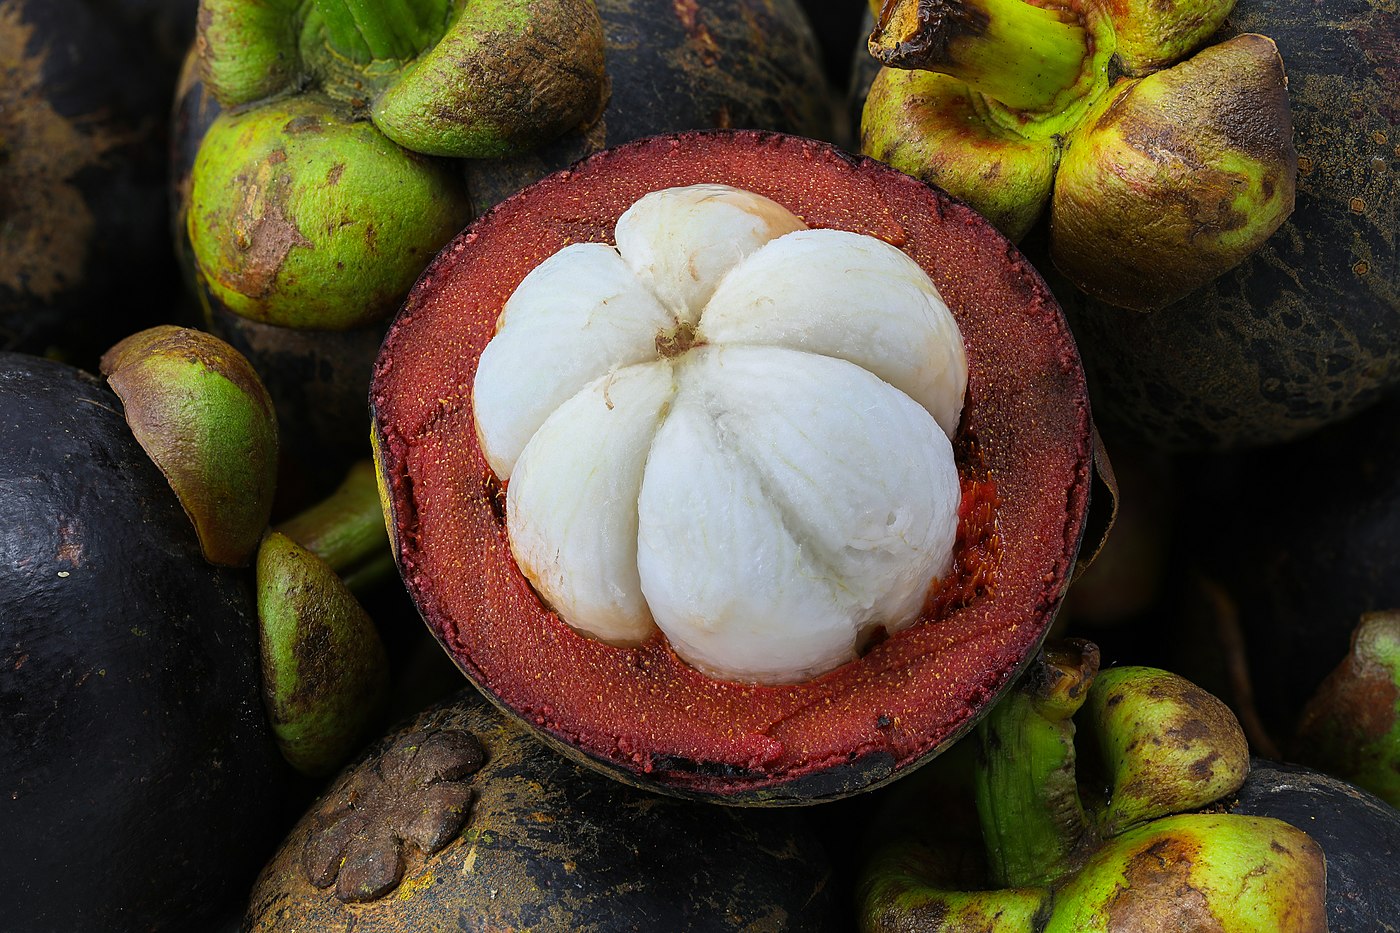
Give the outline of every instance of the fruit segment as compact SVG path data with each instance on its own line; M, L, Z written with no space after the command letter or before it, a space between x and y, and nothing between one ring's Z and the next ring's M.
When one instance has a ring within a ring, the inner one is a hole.
M854 659L870 636L908 626L951 565L961 488L949 437L956 431L968 374L961 334L926 273L895 247L871 237L836 230L807 230L797 217L768 199L729 186L697 185L648 193L621 216L615 249L602 244L569 245L530 272L509 300L476 374L472 403L486 460L507 484L507 525L514 559L541 597L575 629L615 645L638 645L660 627L681 659L716 678L768 683L805 681Z

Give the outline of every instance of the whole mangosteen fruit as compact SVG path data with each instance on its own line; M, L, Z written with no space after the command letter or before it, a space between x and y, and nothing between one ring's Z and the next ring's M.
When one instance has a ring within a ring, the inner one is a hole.
M196 530L162 473L136 439L117 396L98 380L74 368L18 354L0 355L0 568L0 712L6 724L0 738L0 891L5 926L15 929L189 930L225 911L243 892L273 844L289 805L290 773L277 749L261 700L256 609L245 574L206 562Z
M1085 526L1096 447L1077 353L1054 299L1024 259L975 212L905 175L814 141L770 133L713 131L647 139L603 152L504 201L449 245L423 275L385 341L371 386L376 454L398 564L425 620L460 668L496 702L566 752L626 780L675 794L756 805L834 799L890 780L956 740L1035 653L1068 584Z
M556 756L470 690L427 710L381 740L344 772L295 827L254 887L244 928L254 933L313 929L327 931L403 931L437 929L547 929L601 933L641 929L815 931L840 929L829 863L817 837L796 814L724 809L643 794Z

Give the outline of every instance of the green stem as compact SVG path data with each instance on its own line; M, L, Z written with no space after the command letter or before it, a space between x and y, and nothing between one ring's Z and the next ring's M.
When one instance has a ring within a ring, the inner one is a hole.
M350 585L350 581L367 584L384 578L381 565L392 567L392 559L373 467L367 460L353 466L342 483L329 497L282 524L276 530L321 558Z
M1045 649L1035 666L1012 692L999 702L978 727L980 754L973 782L992 886L1017 888L1049 885L1075 867L1090 838L1091 826L1081 803L1076 782L1073 715L1082 705L1098 666L1098 649L1088 642L1069 642Z
M375 61L405 61L415 57L441 37L450 3L446 0L314 0L314 5L323 22L329 46L359 65Z
M1089 37L1083 22L1073 13L1034 6L1021 0L886 0L868 44L870 52L887 67L938 72L956 77L974 89L1014 110L1029 112L1047 111L1065 105L1064 96L1081 82L1092 57Z

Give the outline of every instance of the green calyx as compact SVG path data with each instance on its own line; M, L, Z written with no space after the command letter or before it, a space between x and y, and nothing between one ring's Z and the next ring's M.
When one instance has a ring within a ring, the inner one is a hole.
M1291 212L1296 169L1282 65L1267 39L1245 36L1196 52L1224 21L1234 0L1197 0L1169 5L1142 0L1077 0L1066 7L1045 8L1021 0L889 0L880 6L869 50L885 65L866 99L861 128L861 151L965 199L1014 241L1026 233L1054 199L1051 238L1056 264L1076 285L1111 303L1140 310L1153 310L1208 281L1257 249ZM1129 101L1134 124L1155 141L1133 152L1133 144L1096 139L1093 126ZM1139 160L1124 177L1124 163ZM1153 220L1168 209L1168 223Z
M1262 245L1293 211L1297 167L1283 65L1272 40L1247 33L1208 48L1182 63L1139 79L1124 79L1099 101L1073 133L1057 174L1051 208L1051 255L1057 267L1085 291L1112 305L1148 312L1175 301L1229 269Z
M599 117L607 94L602 23L593 0L202 0L199 19L199 66L205 85L224 108L202 141L191 173L188 230L197 272L213 301L253 321L294 328L337 330L365 326L391 314L428 260L471 219L460 168L446 159L502 157L529 150Z
M969 765L964 755L949 754L912 780L930 781L939 806L902 804L904 839L886 845L869 865L860 891L863 931L948 931L976 929L1005 932L1202 928L1241 931L1324 929L1325 876L1321 850L1307 835L1277 820L1198 811L1238 789L1247 772L1248 756L1240 726L1220 701L1179 677L1153 669L1127 666L1098 673L1098 650L1086 642L1052 646L977 727L977 759ZM965 816L967 797L975 801L976 827Z
M297 770L316 777L335 772L378 725L388 699L388 668L384 648L373 622L353 594L351 585L393 571L372 468L367 463L356 466L335 494L264 537L258 551L256 577L265 705L282 753Z
M1067 10L1034 6L1022 0L947 0L931 3L926 0L890 0L882 7L868 45L870 52L886 67L938 72L956 78L975 91L1016 111L1041 112L1064 108L1066 96L1084 82L1092 60L1092 42L1086 26L1077 15Z
M211 92L225 108L243 107L312 87L358 114L363 114L400 146L422 154L468 158L499 157L528 149L598 116L606 93L601 20L591 0L285 0L202 0L200 21L202 75Z
M1305 708L1299 722L1296 747L1299 760L1365 788L1400 809L1400 609L1365 614L1352 635L1350 649L1344 660L1324 681Z
M244 565L250 559L267 524L275 492L278 445L276 416L268 393L246 359L225 342L201 331L162 325L133 335L111 348L101 359L101 370L123 404L126 417L136 439L165 476L195 528L205 559L217 564Z

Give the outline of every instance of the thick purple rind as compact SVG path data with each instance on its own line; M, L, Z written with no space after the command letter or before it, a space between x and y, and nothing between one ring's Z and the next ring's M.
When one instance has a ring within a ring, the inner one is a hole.
M885 783L942 749L965 732L1038 648L1070 577L1085 525L1094 447L1083 373L1062 315L1036 271L978 215L945 195L879 164L809 140L761 132L710 132L646 139L596 155L498 205L446 247L420 279L382 348L370 393L377 455L400 568L425 620L462 670L498 704L573 756L650 789L738 804L806 803L835 798ZM909 251L930 272L965 330L972 376L963 436L974 440L1003 499L997 517L1007 541L992 597L890 638L862 659L810 684L771 689L717 683L692 672L655 643L628 652L585 640L543 609L512 562L492 505L491 479L476 447L470 412L471 374L504 299L528 270L567 241L607 238L616 215L644 191L703 179L749 187L785 203L815 226L838 226L884 237ZM675 742L655 741L675 716L666 697L681 694L707 718ZM613 710L630 692L646 693L646 716ZM524 684L541 670L549 670L553 700ZM741 721L757 708L776 717L769 730ZM613 723L610 739L578 716ZM663 690L647 679L663 667L671 679ZM561 712L572 690L589 701ZM777 737L823 752L794 752ZM643 720L654 731L637 737L633 728ZM518 641L516 660L500 645ZM805 733L784 734L797 721ZM461 525L444 538L443 525Z

